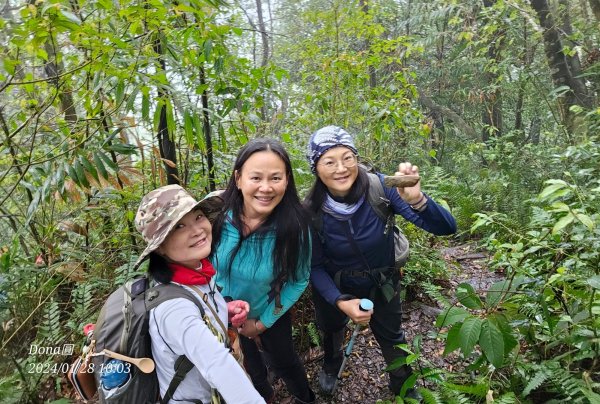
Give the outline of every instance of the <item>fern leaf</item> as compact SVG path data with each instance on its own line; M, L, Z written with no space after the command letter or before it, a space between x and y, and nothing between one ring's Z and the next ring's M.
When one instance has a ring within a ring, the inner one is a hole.
M527 385L523 391L523 396L528 396L531 392L539 387L548 379L549 375L545 371L541 370L529 381Z

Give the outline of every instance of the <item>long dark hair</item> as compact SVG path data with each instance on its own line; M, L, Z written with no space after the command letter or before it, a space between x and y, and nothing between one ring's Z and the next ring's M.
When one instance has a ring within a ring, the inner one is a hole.
M369 182L365 168L358 164L358 174L354 183L351 187L348 194L343 198L335 197L331 195L336 201L352 204L357 202L363 196L367 197ZM316 214L321 207L322 207L328 193L328 189L327 188L318 175L316 175L316 179L305 199L305 205L311 214Z
M173 275L172 270L168 266L168 261L164 257L153 251L148 256L149 259L148 272L151 278L161 283L170 283Z
M237 188L235 172L240 172L245 163L255 152L270 151L276 154L284 163L288 182L282 199L269 216L254 233L259 235L274 230L276 235L275 246L272 255L274 265L273 272L275 281L280 282L286 279L298 280L301 275L298 270L302 264L307 264L310 260L309 218L301 203L297 193L289 155L277 140L265 138L259 138L250 141L239 150L227 188L221 196L225 202L223 212L232 211L232 223L239 229L243 229L242 217L244 202L242 192ZM220 241L226 213L222 213L215 221L213 225L213 253ZM231 271L231 265L245 238L241 237L228 260L227 271Z

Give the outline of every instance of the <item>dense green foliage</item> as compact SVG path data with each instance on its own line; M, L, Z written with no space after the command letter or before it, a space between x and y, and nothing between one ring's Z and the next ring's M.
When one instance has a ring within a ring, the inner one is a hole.
M361 157L389 174L399 162L408 160L420 166L425 191L450 207L460 226L456 241L474 239L493 256L490 269L505 274L506 279L483 292L466 283L449 292L435 284L449 275L431 236L409 226L413 257L405 270L405 283L438 299L444 310L437 323L446 341L446 354L458 350L472 366L449 374L426 363L417 338L408 360L420 365L424 402L599 402L600 387L600 271L600 167L600 110L598 100L600 85L600 5L597 0L483 0L383 0L225 1L215 0L159 1L7 1L0 8L0 324L0 402L41 402L62 397L60 364L69 356L31 353L31 347L79 346L82 325L93 320L106 294L127 278L142 245L132 222L141 194L170 181L178 181L199 195L225 183L237 148L251 138L270 135L283 141L292 156L299 192L304 195L314 180L303 155L309 134L322 125L337 124L356 134ZM319 343L308 306L301 304L296 328L305 345Z

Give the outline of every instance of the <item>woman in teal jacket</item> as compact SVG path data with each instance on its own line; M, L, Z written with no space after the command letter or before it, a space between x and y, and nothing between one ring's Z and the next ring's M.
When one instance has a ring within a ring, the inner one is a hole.
M299 298L308 284L310 274L311 254L309 220L297 194L289 156L280 143L271 139L255 139L246 144L239 152L227 188L221 196L225 202L223 213L216 221L213 228L214 252L211 260L217 271L217 284L221 287L224 296L247 301L250 305L249 317L240 329L240 339L245 358L245 365L255 387L267 402L273 398L273 390L267 378L267 369L263 359L267 361L270 367L285 383L289 392L293 395L298 403L314 403L315 396L308 384L305 370L293 346L291 319L289 309Z

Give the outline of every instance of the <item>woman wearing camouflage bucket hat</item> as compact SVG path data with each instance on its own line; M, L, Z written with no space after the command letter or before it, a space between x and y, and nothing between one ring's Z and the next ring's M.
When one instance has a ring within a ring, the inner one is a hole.
M153 357L155 361L161 396L164 397L175 374L175 362L181 355L185 355L194 365L173 393L169 402L210 402L216 390L228 403L265 403L243 370L219 338L225 340L227 332L212 324L232 322L236 327L244 323L249 309L248 303L239 300L227 303L217 289L213 277L215 269L206 258L211 253L212 229L209 219L219 212L220 202L210 196L198 202L179 185L168 185L152 191L143 197L135 219L135 225L147 244L136 265L149 258L148 272L155 282L179 284L192 293L205 308L205 318L201 317L200 310L193 302L183 298L177 298L165 301L150 311L150 331ZM212 298L202 300L200 293Z
M319 386L324 393L332 395L343 356L341 349L344 338L345 325L349 318L357 324L369 325L381 349L387 365L407 354L394 346L407 343L401 324L401 303L399 291L400 272L395 267L394 233L373 207L371 201L383 201L388 219L398 215L428 232L438 235L448 235L457 231L453 216L420 190L420 181L411 187L389 188L383 185L383 174L369 173L358 162L358 152L349 133L338 126L326 126L314 132L310 138L308 156L312 172L316 174L316 180L306 199L309 211L315 215L314 223L319 236L313 246L314 251L311 278L317 325L323 332L324 364L319 376ZM390 388L396 396L412 373L410 366L402 366L390 372ZM417 175L419 169L410 162L400 163L397 175ZM359 308L360 297L374 300L374 310L362 312ZM418 394L411 388L406 397L418 398Z

